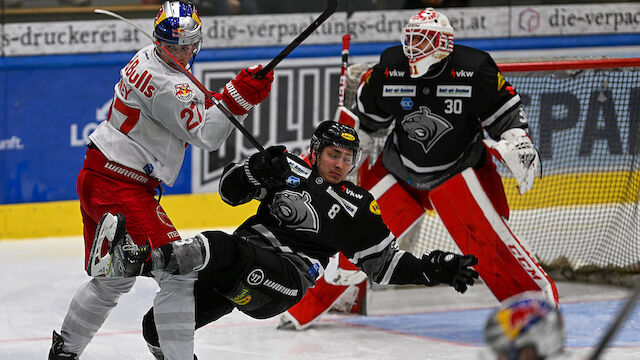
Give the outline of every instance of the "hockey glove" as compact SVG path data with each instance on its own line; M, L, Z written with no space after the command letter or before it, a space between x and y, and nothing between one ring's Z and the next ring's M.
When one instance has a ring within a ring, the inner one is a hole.
M539 158L538 153L525 131L519 128L512 128L503 133L499 142L488 140L484 141L489 147L490 152L512 173L518 184L519 193L523 194L533 187L535 172L539 165Z
M272 146L266 149L271 158L267 158L262 152L255 153L245 162L244 167L245 173L250 182L255 186L270 189L283 186L287 178L290 168L289 164L286 157L286 148L280 145L278 146Z
M435 250L424 254L421 259L423 274L426 281L427 285L432 286L440 283L450 285L458 292L463 293L467 290L467 285L473 285L475 279L479 277L478 273L470 267L478 264L478 259L473 255L459 255L452 253L439 250Z
M252 76L261 69L262 65L256 65L243 70L232 80L228 82L225 86L222 99L233 114L238 115L246 114L253 106L262 102L269 94L274 77L273 70L266 74L264 78L260 79L256 79Z

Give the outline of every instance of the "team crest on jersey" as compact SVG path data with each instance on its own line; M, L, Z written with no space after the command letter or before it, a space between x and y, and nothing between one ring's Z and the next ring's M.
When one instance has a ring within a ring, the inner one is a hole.
M275 194L274 198L268 206L272 215L278 220L279 224L291 229L298 231L308 231L317 233L319 229L319 217L315 209L311 203L311 195L305 191L301 193L289 190L284 190Z
M406 115L401 122L403 128L407 133L409 139L418 143L421 145L426 154L436 142L445 134L453 129L453 127L450 123L440 116L432 113L428 107L424 106L420 106L419 110Z
M184 102L188 102L192 100L193 99L195 95L195 91L191 89L188 83L181 83L183 84L178 84L174 85L175 91L174 96L179 100Z
M370 212L376 215L381 215L381 211L379 207L379 206L375 200L372 200L369 206L369 210L372 211Z

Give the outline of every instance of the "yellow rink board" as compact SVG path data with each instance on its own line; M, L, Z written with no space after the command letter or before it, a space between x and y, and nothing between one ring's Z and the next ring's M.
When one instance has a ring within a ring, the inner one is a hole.
M0 239L15 239L54 236L73 236L82 234L82 222L79 207L79 201L66 201L5 205L0 205ZM233 227L238 225L256 211L258 202L254 201L245 205L234 207L225 204L217 193L207 194L167 195L162 197L161 204L177 229L210 228Z
M515 181L510 178L503 179L511 210L519 210L548 207L576 206L638 201L640 189L640 172L607 172L605 173L558 175L538 178L532 190L522 196L518 194ZM82 224L78 201L59 201L55 202L0 205L0 239L13 239L55 236L69 236L82 234ZM234 207L225 204L217 193L207 194L165 195L160 202L178 230L184 229L234 227L256 212L258 202L254 201L245 205Z

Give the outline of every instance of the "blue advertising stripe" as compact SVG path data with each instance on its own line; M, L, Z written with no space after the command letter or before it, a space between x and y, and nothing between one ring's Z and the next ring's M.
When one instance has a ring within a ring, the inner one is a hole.
M486 51L543 49L614 46L629 46L640 45L640 33L635 34L613 34L574 36L558 36L515 38L457 39L456 43L478 48ZM89 66L120 65L129 61L132 56L132 52L119 53L77 54L8 57L0 58L0 69L4 70L34 68L59 68ZM274 57L282 50L283 46L270 46L266 47L233 48L223 49L203 49L198 56L198 61L227 61L257 59L266 59ZM320 44L318 45L302 45L295 49L288 57L292 58L319 57L336 55L341 53L341 44ZM365 55L377 55L390 46L398 44L400 42L368 43L356 43L351 44L350 52L352 56Z

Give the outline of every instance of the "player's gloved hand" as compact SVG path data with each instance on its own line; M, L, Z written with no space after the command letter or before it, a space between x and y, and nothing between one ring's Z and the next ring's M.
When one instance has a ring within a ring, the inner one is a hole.
M280 187L284 185L290 171L290 167L286 157L286 148L281 145L268 147L266 150L271 159L261 152L254 153L245 163L244 166L245 173L252 184L259 187L263 187L269 189Z
M517 181L518 185L519 193L523 194L533 187L535 172L539 165L539 158L538 153L527 134L523 129L517 128L512 128L501 134L501 140L497 142L493 141L485 141L489 147L492 154L502 162L509 170Z
M473 255L460 255L449 252L444 252L440 250L434 250L429 253L425 253L421 259L423 274L426 281L427 285L432 286L440 283L450 285L458 292L463 293L467 290L467 285L473 285L475 279L479 277L478 273L470 267L478 264L478 259Z
M262 65L255 65L241 71L235 78L226 84L222 95L223 100L231 112L236 115L242 115L247 113L253 106L262 102L269 94L274 77L273 70L267 73L263 79L255 79L253 75L262 69Z

